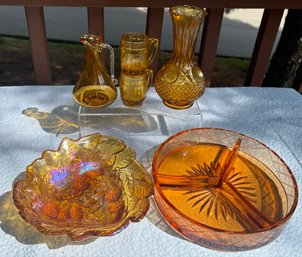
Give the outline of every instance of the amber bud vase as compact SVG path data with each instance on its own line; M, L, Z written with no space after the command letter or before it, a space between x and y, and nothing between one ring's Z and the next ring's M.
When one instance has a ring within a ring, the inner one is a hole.
M198 65L194 59L194 51L197 38L200 27L207 13L203 8L188 6L176 6L169 9L172 18L174 39L173 46L173 53L171 59L158 71L155 81L155 87L156 91L163 100L164 104L171 108L180 109L184 109L188 108L203 94L205 87L205 80L202 72Z

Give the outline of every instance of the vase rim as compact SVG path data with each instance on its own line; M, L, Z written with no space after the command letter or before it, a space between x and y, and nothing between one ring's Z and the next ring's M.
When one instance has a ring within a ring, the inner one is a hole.
M170 13L176 16L180 16L195 17L203 17L207 15L206 9L204 8L199 7L195 6L185 5L177 5L179 6L174 6L170 8Z

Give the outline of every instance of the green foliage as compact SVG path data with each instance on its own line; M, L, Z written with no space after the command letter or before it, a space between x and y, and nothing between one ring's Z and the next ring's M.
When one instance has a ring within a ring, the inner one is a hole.
M248 68L250 62L249 59L238 58L230 57L231 58L223 57L217 57L215 63L215 68L218 70L238 70L245 73L247 72Z
M31 49L29 40L25 39L8 37L0 37L0 52L2 53L0 56L0 70L4 72L0 78L0 85L6 85L31 84L35 83L33 66L32 64ZM55 84L74 84L80 75L83 67L84 58L83 53L83 46L81 43L59 42L52 42L48 42L48 47L52 70ZM221 57L217 56L215 62L214 71L212 79L212 86L238 86L244 84L245 76L248 69L249 60L247 59L232 57ZM117 77L120 71L119 50L118 45L114 47L115 55L115 71ZM171 57L172 52L160 51L159 66L160 67Z

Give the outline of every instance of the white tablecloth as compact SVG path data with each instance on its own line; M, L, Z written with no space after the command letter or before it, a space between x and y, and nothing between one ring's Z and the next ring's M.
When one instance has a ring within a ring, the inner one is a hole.
M192 243L182 238L169 229L152 206L147 216L140 222L131 224L117 235L110 237L101 237L75 243L64 237L54 237L42 235L20 218L13 204L11 191L13 182L35 158L39 157L44 149L56 149L64 135L75 138L79 136L79 129L77 117L77 108L72 98L72 86L20 86L18 87L0 87L0 133L1 137L0 158L1 167L0 172L0 256L114 256L153 256L233 256L235 253L222 253L207 249ZM193 107L190 111L173 111L160 104L153 111L149 105L153 99L161 103L153 89L150 89L142 109L151 113L151 121L155 121L149 130L137 130L131 131L126 125L123 129L117 128L120 121L124 127L123 120L118 117L115 121L115 128L109 127L103 128L102 132L117 134L129 145L137 150L137 158L143 162L149 161L156 146L180 128L187 128L196 126L196 120L187 121L199 114L199 124L203 127L218 127L237 131L256 138L275 150L288 165L296 177L300 189L302 184L302 96L290 89L262 88L209 88ZM301 256L302 248L301 242L302 234L302 212L300 202L295 213L287 226L279 238L270 244L258 249L236 254L240 256ZM168 121L165 128L159 127L161 113ZM118 110L120 104L118 100L111 108ZM89 125L89 131L97 131L98 127ZM177 116L189 118L186 120L177 120ZM165 117L165 110L169 115ZM158 120L152 120L156 116Z

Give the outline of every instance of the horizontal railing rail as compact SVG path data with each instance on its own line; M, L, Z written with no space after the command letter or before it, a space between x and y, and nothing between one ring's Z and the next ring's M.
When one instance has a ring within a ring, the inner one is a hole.
M153 1L131 0L126 1L124 0L104 0L100 1L96 0L1 0L0 5L4 5L35 6L62 6L85 7L142 7L159 8L168 7L176 5L191 5L202 6L205 8L222 8L220 7L229 8L259 8L282 9L302 9L302 2L299 0L231 0L188 0L184 1L178 0L151 0Z
M302 0L248 0L244 1L240 0L190 0L184 1L162 0L145 1L131 0L126 1L122 0L104 0L102 1L90 0L0 0L0 5L13 6L24 6L26 14L29 36L31 43L33 61L37 84L52 84L52 75L48 53L46 32L43 7L48 6L81 7L87 7L88 21L88 31L91 33L104 35L104 7L148 7L146 19L146 33L147 35L161 39L164 9L166 7L185 4L198 6L207 8L208 13L204 25L198 61L205 76L207 84L210 85L217 49L224 10L226 8L258 8L265 9L263 15L246 78L244 86L260 86L267 70L270 56L284 10L288 8L293 9L302 9ZM152 67L156 73L158 66L158 56L155 62Z

